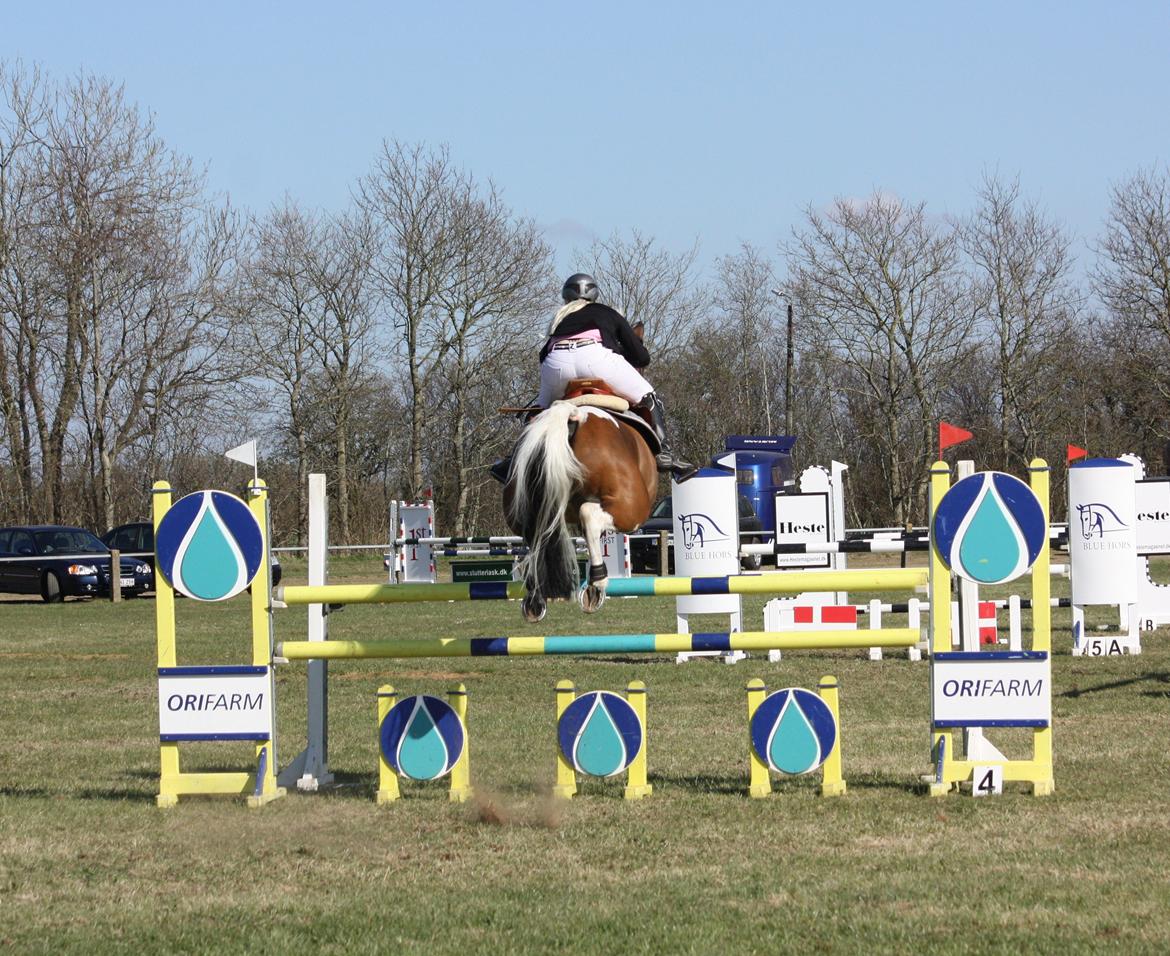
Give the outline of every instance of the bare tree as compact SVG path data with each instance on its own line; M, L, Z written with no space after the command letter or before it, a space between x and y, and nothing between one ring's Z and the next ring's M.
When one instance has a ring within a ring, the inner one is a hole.
M677 349L684 346L695 323L706 314L710 304L707 290L699 284L695 275L695 264L698 254L697 243L682 253L673 254L655 245L656 240L633 229L628 241L615 233L607 239L594 242L589 251L579 258L589 267L583 268L597 279L604 301L624 314L632 322L641 321L645 324L647 345L655 357L667 358Z
M960 226L962 243L976 271L975 290L978 315L986 324L997 391L998 456L1001 467L1022 466L1039 454L1041 444L1055 426L1063 410L1050 398L1058 388L1063 372L1059 357L1074 336L1080 296L1071 281L1070 239L1032 202L1021 199L1018 179L1006 183L987 176L979 191L980 208Z
M733 403L735 427L742 434L772 434L775 390L782 378L776 358L783 353L784 338L780 331L779 302L773 291L777 282L772 267L759 250L745 242L736 255L721 258L718 263L719 279L715 292L715 301L719 311L711 333L717 336L721 332L725 341L725 361L730 365L739 387L726 394L726 401Z
M233 268L231 214L203 215L202 179L156 135L152 119L127 102L121 89L103 78L84 76L37 94L16 84L8 86L9 131L19 130L18 150L4 151L5 248L0 263L0 311L3 315L3 394L10 437L20 436L15 461L27 499L35 463L39 458L38 511L52 520L62 520L67 457L89 472L90 520L112 523L118 459L149 436L174 394L161 369L182 369L187 382L197 368L208 386L233 351L223 346L232 329L222 318L217 291Z
M470 182L453 199L450 220L452 281L439 293L449 350L444 375L451 406L451 469L456 478L453 503L455 535L464 533L472 488L487 481L485 470L493 445L483 439L500 425L498 409L506 377L507 357L527 354L535 369L535 348L544 324L537 319L556 285L551 268L551 252L532 220L515 218L493 186L488 185L481 196Z
M0 63L0 169L0 408L4 423L4 441L16 482L15 502L7 511L14 520L30 520L35 486L34 468L35 438L26 400L29 353L37 341L33 331L38 311L37 288L28 284L29 211L36 199L29 171L50 104L41 75Z
M307 491L309 470L309 436L313 410L310 398L311 378L318 371L317 356L309 343L322 308L320 288L313 282L309 260L318 241L319 224L316 218L306 215L292 200L286 199L284 204L252 223L253 252L248 265L248 321L245 325L257 354L265 357L260 375L274 386L281 401L277 419L284 419L281 429L290 435L296 470L295 477L299 495L297 528L307 528Z
M1136 174L1113 189L1111 207L1098 248L1098 262L1093 274L1094 287L1114 320L1125 332L1139 340L1152 336L1164 350L1170 343L1170 171L1153 168ZM1161 362L1145 363L1145 374L1151 387L1165 399L1170 396L1170 376Z
M843 385L857 434L872 445L886 490L885 518L902 525L921 501L937 418L936 397L971 322L969 299L959 269L955 235L930 223L923 205L911 205L879 194L863 204L838 199L825 214L808 207L805 226L789 246L789 287L800 303L800 313L819 346L831 352L843 366Z
M377 230L379 243L372 264L383 305L399 335L412 399L410 407L410 496L420 498L425 485L424 438L430 409L420 400L450 348L440 296L450 287L454 256L451 222L452 195L463 192L466 176L454 168L446 148L431 150L420 144L384 143L373 170L358 182L357 203Z
M325 387L321 396L332 425L333 466L335 477L338 530L342 541L350 540L350 459L351 425L355 402L370 380L370 361L374 346L371 261L375 250L374 231L368 217L357 213L337 217L324 223L318 241L311 246L306 263L310 280L316 289L320 309L315 312L309 344L321 369Z

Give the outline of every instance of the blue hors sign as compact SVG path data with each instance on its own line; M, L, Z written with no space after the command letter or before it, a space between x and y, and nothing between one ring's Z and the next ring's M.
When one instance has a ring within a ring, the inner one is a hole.
M270 670L267 666L209 666L205 667L159 667L159 721L161 742L204 740L246 740L265 741L273 738L272 681Z
M1002 652L952 652L935 654L932 659L932 722L937 727L1047 727L1051 721L1051 668L1047 651L1006 651Z

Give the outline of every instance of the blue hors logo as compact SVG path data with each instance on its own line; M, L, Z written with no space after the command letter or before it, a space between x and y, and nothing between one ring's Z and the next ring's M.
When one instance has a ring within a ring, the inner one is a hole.
M704 513L678 515L685 549L689 551L696 548L702 549L711 544L730 540L730 535L723 531L712 517Z
M1082 537L1086 540L1094 538L1103 538L1106 533L1127 530L1129 529L1113 509L1104 503L1094 502L1076 506L1080 520Z

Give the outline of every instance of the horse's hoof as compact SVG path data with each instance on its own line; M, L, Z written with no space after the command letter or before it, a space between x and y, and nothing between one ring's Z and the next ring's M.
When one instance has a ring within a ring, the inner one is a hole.
M579 600L582 608L586 613L593 613L599 610L605 601L606 594L604 589L593 585L589 585L580 592Z
M547 610L547 604L543 601L535 601L525 600L522 604L522 613L526 622L532 624L537 623L545 617Z

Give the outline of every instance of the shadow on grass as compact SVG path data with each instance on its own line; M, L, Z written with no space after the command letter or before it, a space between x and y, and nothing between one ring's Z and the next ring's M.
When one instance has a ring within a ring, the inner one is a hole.
M112 787L75 790L70 789L52 790L41 787L0 786L0 798L27 799L56 799L66 797L73 799L90 800L124 803L154 803L157 795L153 792L145 792L139 789L121 788Z
M1113 681L1086 688L1076 688L1057 694L1061 698L1073 699L1092 694L1106 692L1148 682L1153 682L1164 685L1170 685L1170 674L1166 672L1154 672L1122 680ZM1165 690L1148 690L1142 692L1142 696L1159 698L1170 696L1170 686Z

